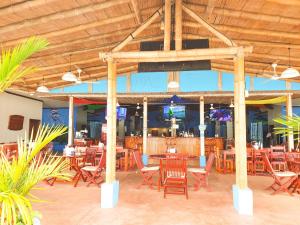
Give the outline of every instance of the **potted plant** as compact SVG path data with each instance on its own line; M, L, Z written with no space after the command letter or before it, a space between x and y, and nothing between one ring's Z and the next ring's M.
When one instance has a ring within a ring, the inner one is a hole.
M48 156L38 157L38 155L45 146L54 139L65 133L66 127L60 125L52 127L44 126L40 127L34 140L32 139L27 140L26 138L18 140L18 157L14 159L10 162L2 151L0 154L0 211L1 216L0 225L23 224L29 225L33 223L34 212L31 205L31 201L40 201L29 192L40 182L46 179L53 178L58 178L68 180L70 175L66 172L69 167L68 162L52 155Z

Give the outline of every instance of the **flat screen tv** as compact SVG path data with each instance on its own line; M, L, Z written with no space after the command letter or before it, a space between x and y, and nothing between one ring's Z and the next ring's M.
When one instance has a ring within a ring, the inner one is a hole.
M120 120L125 120L126 119L127 109L128 108L121 107L117 107L117 119Z
M117 107L116 112L118 121L119 120L125 120L126 118L127 112L127 108L121 107ZM107 115L107 110L105 110L105 118Z
M174 118L181 119L185 118L185 106L181 106L177 105L179 106L163 106L163 117L166 119Z
M232 116L230 110L226 109L212 109L214 110L210 110L210 119L213 121L222 121L220 122L232 121Z

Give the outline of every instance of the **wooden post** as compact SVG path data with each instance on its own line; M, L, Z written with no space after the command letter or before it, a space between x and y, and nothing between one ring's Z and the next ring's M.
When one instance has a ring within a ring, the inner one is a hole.
M126 81L126 92L129 93L131 92L131 74L130 73L126 75L128 76L125 78L127 78Z
M182 0L176 0L175 3L175 49L177 50L181 50L182 48Z
M222 91L222 72L220 71L218 71L218 90L221 91Z
M148 134L147 129L147 118L148 110L147 97L144 97L143 102L143 154L146 155L147 153L147 138Z
M245 82L244 59L244 54L242 48L234 60L235 77L234 75L234 105L235 105L234 109L235 115L234 114L235 132L235 137L236 171L236 184L238 188L243 189L247 188L247 167L246 134L246 121L245 98Z
M164 17L164 26L165 24L164 31L164 49L165 51L169 51L170 49L171 31L171 0L165 0Z
M110 60L106 63L108 63L108 79L107 102L107 139L106 172L106 183L111 183L115 180L116 160L116 63L111 60Z
M204 97L202 96L200 96L199 106L200 108L200 112L199 117L200 115L200 123L199 127L200 133L200 165L201 167L205 167L206 163L205 154L205 133L204 133L206 128L205 123L205 116L204 101Z
M286 116L290 118L291 117L293 116L292 102L292 98L291 96L293 95L289 94L287 95L286 108ZM293 132L290 132L288 136L288 151L291 152L294 147L294 141Z
M69 146L73 145L74 141L74 98L75 97L71 96L69 98L69 120L68 125L69 123L68 128L68 146Z

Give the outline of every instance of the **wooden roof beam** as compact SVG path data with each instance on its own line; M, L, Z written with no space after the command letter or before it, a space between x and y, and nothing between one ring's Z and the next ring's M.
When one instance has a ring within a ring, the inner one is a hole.
M107 53L103 52L98 53L101 60L114 60L117 62L162 62L166 61L173 62L177 61L196 60L212 59L221 58L231 58L235 57L238 53L242 53L246 55L252 52L252 47L230 47L226 48L218 48L200 49L196 49L176 51L153 51L131 52L111 52Z
M275 48L283 48L288 49L289 47L292 49L300 49L300 44L291 44L279 42L258 41L254 40L238 39L237 39L234 39L235 42L241 45L254 45L266 47ZM183 34L185 38L191 39L206 38L208 37L204 37L196 33L187 33ZM221 42L222 41L217 38L213 37L209 37L209 38L211 41L217 42Z
M140 26L127 36L125 39L112 49L113 52L119 51L123 48L132 40L139 34L154 22L162 13L162 6L161 8L154 12L154 14L150 17Z
M193 11L187 7L183 4L182 6L183 10L184 11L195 20L211 32L226 44L229 46L237 46L233 41L224 34L219 31L213 26L206 21L200 16L198 15Z
M241 27L235 26L222 25L224 24L220 25L215 25L215 27L221 30L223 30L227 32L235 32L243 34L252 35L256 35L267 36L265 35L283 38L289 38L299 40L299 38L300 34L298 33L292 32L294 33L288 32L274 31L262 29L254 29ZM183 27L184 26L195 28L199 28L199 27L198 23L193 22L189 21L184 21L183 23Z
M131 4L133 8L138 25L139 24L143 23L142 22L142 19L139 7L138 2L137 0L131 0Z
M216 1L217 0L208 0L208 3L206 7L205 13L208 19L210 19L210 18L215 7Z

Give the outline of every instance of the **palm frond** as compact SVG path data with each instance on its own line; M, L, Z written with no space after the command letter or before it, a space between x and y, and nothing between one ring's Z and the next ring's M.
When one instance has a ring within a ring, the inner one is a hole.
M59 136L65 133L67 128L62 126L43 126L38 129L36 138L25 139L19 139L18 142L19 153L18 158L14 159L10 163L1 151L0 155L0 211L1 217L0 224L5 225L10 224L15 225L19 221L28 225L32 224L32 219L33 212L31 204L32 201L40 201L37 197L30 194L30 190L41 181L48 178L58 178L66 180L69 180L70 175L66 172L69 166L68 162L64 160L56 155L52 155L43 157L38 156L39 152L50 142ZM34 145L29 143L34 142Z
M32 37L12 49L2 50L0 61L0 93L2 92L18 79L31 73L35 72L38 69L35 67L21 68L21 64L28 58L35 53L47 47L48 43L46 39L38 37Z

